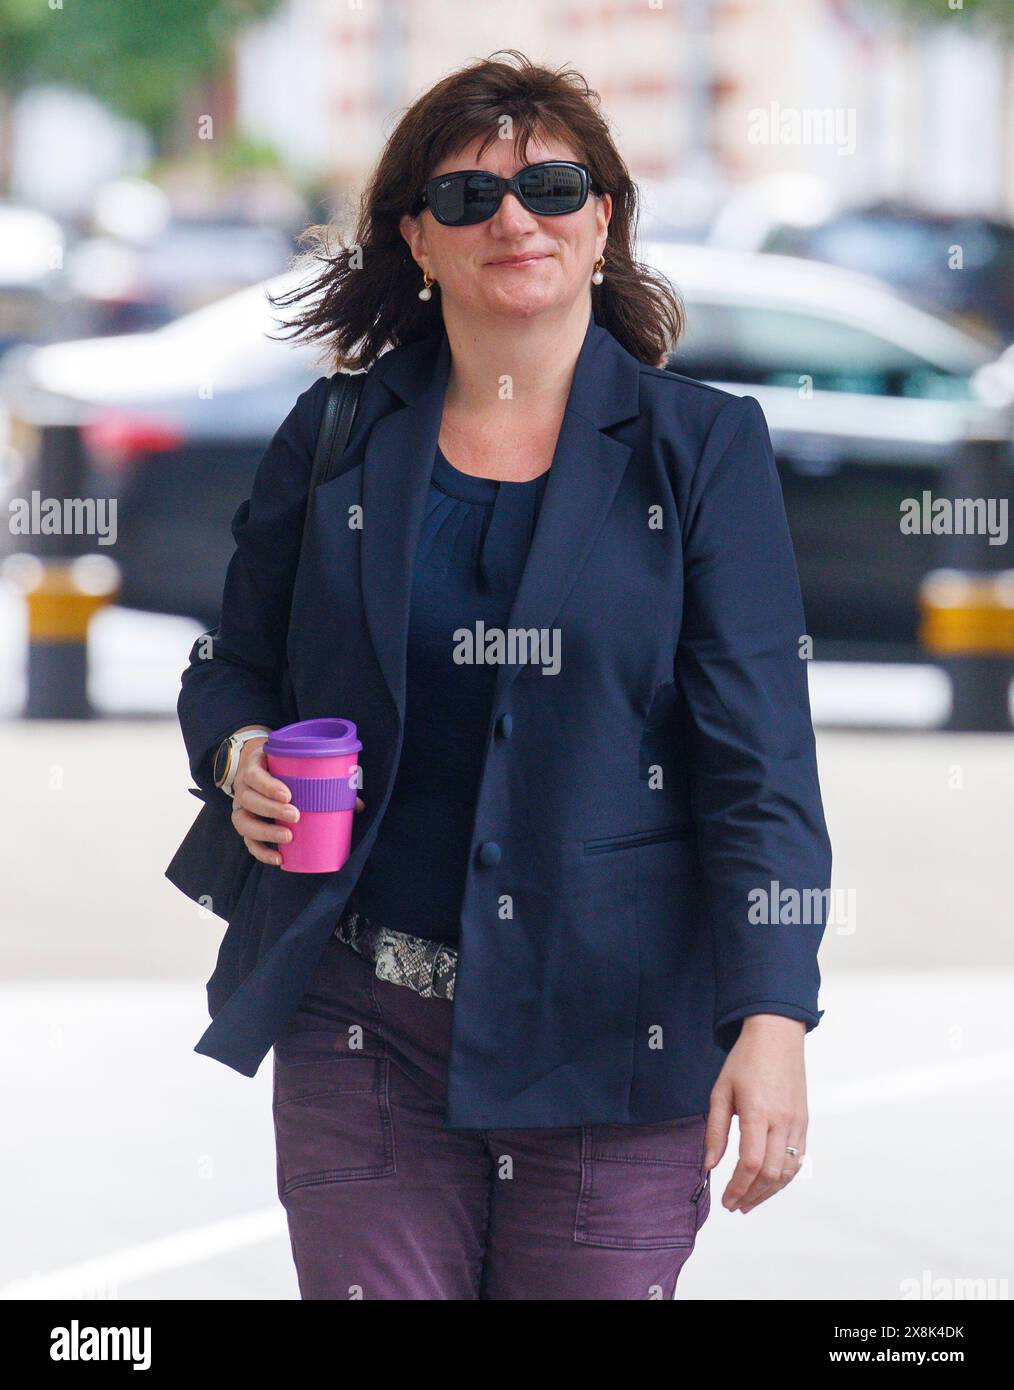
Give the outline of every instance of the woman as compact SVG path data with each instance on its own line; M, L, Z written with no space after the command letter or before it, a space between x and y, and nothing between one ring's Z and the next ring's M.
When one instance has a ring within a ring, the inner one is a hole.
M178 704L192 772L208 796L233 795L232 822L256 860L208 984L212 1023L195 1048L250 1076L273 1044L278 1181L303 1298L669 1299L710 1207L710 1174L739 1115L740 1157L722 1201L749 1212L794 1178L806 1148L803 1036L818 1023L820 912L782 918L784 894L826 895L830 868L800 640L806 629L768 429L757 403L661 370L683 320L673 289L631 258L636 192L588 88L571 72L549 72L512 51L446 77L408 109L387 144L365 199L355 244L326 259L295 321L297 334L329 339L340 362L370 369L339 475L317 489L310 534L299 551L310 464L328 378L305 391L271 443L239 513L218 630L195 645ZM350 860L336 875L289 875L276 867L296 814L264 764L263 733L292 719L333 715L358 723L365 780ZM286 653L297 707L287 711L278 687Z

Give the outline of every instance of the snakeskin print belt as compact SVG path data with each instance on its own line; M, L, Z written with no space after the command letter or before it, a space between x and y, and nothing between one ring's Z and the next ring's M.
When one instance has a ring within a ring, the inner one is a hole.
M333 932L335 936L374 964L377 977L390 983L410 988L422 996L453 1000L458 954L457 949L441 942L373 925L355 908L346 908Z

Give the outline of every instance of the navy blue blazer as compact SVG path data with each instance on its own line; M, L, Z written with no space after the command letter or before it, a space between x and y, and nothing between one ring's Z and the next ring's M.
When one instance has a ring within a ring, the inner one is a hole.
M817 1024L818 962L831 870L800 640L805 628L798 578L767 426L759 403L641 363L590 315L529 554L507 628L557 634L557 672L517 653L497 670L461 915L446 1128L655 1122L708 1111L710 1090L746 1015L766 1011ZM382 355L367 373L358 417L338 474L317 490L310 534L300 556L300 537L314 442L328 378L307 388L269 446L232 524L236 547L227 572L219 627L193 645L177 707L194 781L212 799L211 758L221 738L243 724L334 716L355 720L362 740L363 798L348 862L336 874L294 875L256 861L227 928L207 993L212 1021L194 1049L250 1077L288 1023L373 844L397 770L403 713L410 582L451 362L445 330ZM296 710L282 702L277 674L287 650Z

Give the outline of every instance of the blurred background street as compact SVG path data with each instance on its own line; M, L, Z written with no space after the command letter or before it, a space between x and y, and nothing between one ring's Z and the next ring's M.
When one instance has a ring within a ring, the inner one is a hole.
M274 1174L270 1056L252 1081L191 1050L207 1023L204 989L224 930L162 877L196 810L174 704L193 640L216 625L235 514L268 442L301 391L333 367L313 347L286 345L266 297L300 283L299 233L330 218L344 231L396 113L445 72L502 47L580 70L599 94L643 200L638 254L682 291L689 323L667 366L761 403L771 431L798 562L812 650L808 667L839 914L821 948L824 1020L806 1043L812 1121L806 1169L789 1190L742 1220L718 1202L735 1160L735 1138L713 1181L712 1213L679 1283L684 1299L1009 1298L1014 1278L1014 1215L1005 1189L1014 1154L1014 910L1008 878L1014 793L1014 568L1007 520L1014 484L1014 14L1001 0L967 0L957 11L928 0L613 0L608 4L399 0L251 0L49 9L0 0L0 506L0 749L8 774L0 843L0 1171L0 1297L291 1299L298 1296Z

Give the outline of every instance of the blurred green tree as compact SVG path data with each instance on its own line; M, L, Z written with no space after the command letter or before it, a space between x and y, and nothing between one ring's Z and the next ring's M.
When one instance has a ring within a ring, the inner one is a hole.
M150 131L160 152L165 152L186 99L226 69L233 34L276 9L280 0L0 0L0 94L6 107L19 92L39 83L56 82L84 89L126 117L139 121Z
M1014 3L1010 0L866 0L871 7L876 5L897 11L899 15L913 22L960 24L965 17L971 20L978 26L1014 34Z

